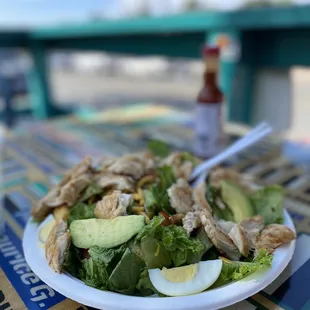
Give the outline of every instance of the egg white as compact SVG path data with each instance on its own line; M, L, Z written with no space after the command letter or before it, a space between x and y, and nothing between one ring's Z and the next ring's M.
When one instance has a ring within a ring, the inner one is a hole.
M218 259L218 260L203 261L198 263L196 275L190 280L185 282L177 283L168 281L162 274L160 269L149 269L149 275L150 279L153 285L159 292L168 296L181 296L194 294L199 293L205 290L209 287L216 281L220 274L222 267L222 260Z

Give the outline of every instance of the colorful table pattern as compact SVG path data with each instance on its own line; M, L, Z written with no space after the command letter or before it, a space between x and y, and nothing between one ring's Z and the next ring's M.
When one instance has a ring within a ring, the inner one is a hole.
M56 120L49 123L25 126L5 141L1 156L4 196L3 202L5 222L5 234L0 239L0 309L91 309L66 298L43 283L28 267L23 257L22 242L23 230L30 213L31 205L46 193L50 185L56 182L64 171L86 155L92 155L96 160L105 155L118 155L128 152L143 150L148 139L157 138L167 141L173 149L191 150L192 137L191 116L168 108L148 105L139 106L140 112L136 118L132 115L136 108L127 107L119 111L109 111L110 115L114 115L113 121L103 113L94 117L90 115L81 117L77 116ZM270 139L257 145L249 151L230 159L225 165L233 166L240 171L254 175L259 183L264 184L279 183L287 189L286 207L294 220L298 233L296 252L292 261L279 278L261 292L242 302L226 309L300 309L305 310L310 309L310 292L309 288L310 274L310 187L309 176L305 167L293 163L281 155L283 147L281 141ZM238 135L230 134L229 138L232 142Z

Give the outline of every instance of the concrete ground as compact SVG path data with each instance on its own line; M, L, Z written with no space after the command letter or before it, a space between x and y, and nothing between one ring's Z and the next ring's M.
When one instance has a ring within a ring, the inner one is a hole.
M51 74L51 78L54 97L58 102L64 102L75 105L89 105L103 108L137 102L145 101L171 104L172 106L187 110L191 110L194 106L195 98L202 82L199 78L193 78L190 80L174 80L172 81L167 78L153 78L155 79L120 77L108 77L98 73L72 72L64 72L56 71ZM293 106L291 115L292 125L287 132L288 137L294 139L310 139L310 70L301 68L295 68L291 71L292 91L292 99L291 101Z

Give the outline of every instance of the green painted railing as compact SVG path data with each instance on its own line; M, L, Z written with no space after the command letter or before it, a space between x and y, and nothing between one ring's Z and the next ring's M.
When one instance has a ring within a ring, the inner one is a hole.
M279 8L267 8L246 10L230 12L196 12L180 15L155 18L140 18L111 21L106 21L32 29L25 32L20 31L10 32L4 31L0 32L0 47L7 46L16 46L28 48L34 60L34 69L30 81L34 114L38 118L45 118L55 115L56 110L53 106L48 81L48 70L45 56L48 51L63 49L93 50L140 55L162 55L174 57L185 57L194 58L201 57L200 53L201 47L214 33L227 32L232 33L238 38L241 48L241 58L238 64L230 63L223 64L222 76L221 80L228 99L230 119L245 122L250 122L253 99L253 87L255 74L260 67L287 68L294 65L310 66L310 6L290 6ZM238 76L238 97L234 96L233 85L234 76Z

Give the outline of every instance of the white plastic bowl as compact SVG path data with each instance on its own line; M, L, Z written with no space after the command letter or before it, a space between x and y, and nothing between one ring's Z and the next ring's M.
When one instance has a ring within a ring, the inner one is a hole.
M275 251L272 267L266 271L253 274L243 280L215 289L194 295L181 297L139 297L129 296L107 291L103 291L87 286L81 281L67 274L57 274L49 267L45 258L44 251L38 244L37 239L38 224L30 219L27 224L24 234L23 243L25 258L31 269L47 284L55 290L67 297L80 303L93 307L106 310L187 310L209 310L221 308L230 305L234 304L255 294L266 287L278 277L291 260L295 247L295 240L282 246ZM295 231L294 225L287 211L284 211L284 224Z

